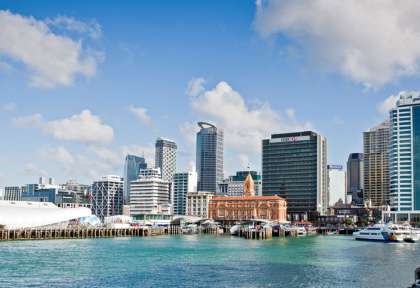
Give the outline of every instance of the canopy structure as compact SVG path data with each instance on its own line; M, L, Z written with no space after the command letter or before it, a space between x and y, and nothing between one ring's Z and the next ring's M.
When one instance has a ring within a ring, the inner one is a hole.
M33 228L57 224L84 217L91 216L92 214L90 209L82 207L80 208L59 208L52 203L42 202L14 201L0 201L0 226L4 229L16 229Z
M198 223L201 221L205 220L204 218L195 216L177 215L175 215L170 223L172 225L179 225L182 223Z

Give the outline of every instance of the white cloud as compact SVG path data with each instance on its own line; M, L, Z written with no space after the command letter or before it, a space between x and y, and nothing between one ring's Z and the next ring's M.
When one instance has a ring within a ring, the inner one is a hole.
M109 143L113 140L114 134L113 128L103 123L100 117L94 115L88 110L84 110L80 113L67 118L46 122L43 126L43 130L47 133L53 135L56 139L88 143Z
M144 156L145 159L148 166L149 167L154 167L155 163L155 149L153 145L149 144L150 145L126 145L121 147L121 154L124 158L127 154L139 155L140 156Z
M250 160L248 155L244 154L238 154L238 156L239 166L241 170L246 170L249 165L251 168L250 164L251 166Z
M318 61L339 72L356 82L362 83L367 87L378 87L405 75L419 75L420 43L420 2L415 0L397 1L392 0L356 1L340 1L318 0L290 1L263 0L257 2L257 12L255 22L255 26L258 32L265 37L279 33L284 34L298 42L301 46Z
M26 163L24 169L24 173L29 176L44 176L44 177L48 175L48 172L43 169L39 168L38 166L33 163L29 162L30 163Z
M52 148L48 148L43 151L43 156L49 159L51 159L61 163L65 165L69 165L74 164L75 160L71 153L63 147L59 146L60 147Z
M60 85L67 86L72 85L76 76L92 77L96 72L96 66L100 58L98 53L89 53L82 48L82 40L73 40L72 38L56 34L51 31L46 22L38 20L32 17L28 17L2 10L0 13L0 56L3 55L9 64L20 63L24 64L31 73L31 85L40 87L51 88Z
M90 146L89 150L95 154L98 158L114 168L122 167L126 155L129 154L141 156L144 156L146 161L149 166L154 167L155 149L153 145L125 145L114 149L98 146Z
M80 142L88 144L101 144L110 143L113 139L114 135L114 131L112 127L104 123L99 116L94 115L88 110L84 110L79 114L73 115L67 118L59 119L51 121L45 121L40 113L21 117L17 117L12 120L13 124L18 127L34 127L39 128L44 132L51 135L55 138L61 140Z
M277 133L312 129L312 125L309 122L301 123L296 120L294 110L289 108L283 113L278 112L273 110L267 102L250 107L245 101L242 96L227 83L223 81L216 85L214 89L204 91L195 97L191 98L191 103L193 108L199 115L203 119L208 119L224 130L225 142L226 147L243 154L250 153L259 153L261 148L261 141L272 133ZM196 136L192 132L192 124L185 124L181 130L185 133L189 130L194 138Z
M391 95L382 102L377 105L377 109L380 114L387 115L392 108L394 108L399 97L397 96L399 95Z
M129 106L129 111L136 115L137 118L145 124L147 125L151 124L152 120L150 116L147 113L147 109L146 109L142 107Z
M82 34L86 34L90 37L94 39L99 39L102 35L102 30L100 24L93 20L92 20L87 23L80 21L72 17L63 16L59 16L52 19L47 19L45 22L48 26L53 27L61 28L69 31L76 32Z
M187 90L186 91L187 95L194 97L198 95L204 91L204 87L205 79L200 77L201 78L194 78L190 80L187 86Z
M8 112L13 112L15 111L17 107L16 103L12 102L8 102L10 103L7 103L2 106L2 110Z
M399 100L400 96L409 95L420 97L420 92L416 91L401 91L396 95L392 95L387 98L383 101L377 105L377 109L379 113L384 115L387 116L389 112L392 108L396 107L396 102Z
M181 133L185 138L189 144L194 145L195 145L196 139L196 134L199 130L197 123L189 122L184 122L179 128L179 129Z
M37 113L38 114L34 114L26 116L16 117L12 119L12 122L14 126L22 128L29 127L34 127L38 126L42 124L43 118L41 114Z
M116 153L116 152L110 149L104 147L94 146L90 146L89 149L91 151L98 157L102 160L103 160L113 166L117 166L122 164L123 160L124 159L120 153Z

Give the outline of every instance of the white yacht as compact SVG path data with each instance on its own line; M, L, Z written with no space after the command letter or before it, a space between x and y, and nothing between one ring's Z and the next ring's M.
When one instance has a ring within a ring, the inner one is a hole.
M353 233L355 240L373 241L388 242L396 242L403 241L403 237L401 237L397 238L395 230L391 229L388 225L384 224L375 224L375 225Z
M388 226L394 233L396 237L398 242L404 242L402 241L409 242L417 242L418 240L418 235L414 232L412 227L408 224L402 224L404 225L390 223Z
M306 227L301 227L299 226L296 228L297 232L297 236L307 236L307 232L305 228Z

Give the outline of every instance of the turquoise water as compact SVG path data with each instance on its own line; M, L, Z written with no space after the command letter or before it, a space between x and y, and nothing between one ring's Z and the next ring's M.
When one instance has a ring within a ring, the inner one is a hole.
M391 244L364 242L359 242L343 236L291 238L260 241L229 237L190 235L186 236L160 236L156 237L70 240L32 241L0 242L0 287L306 287L406 287L413 282L414 269L420 265L420 244Z

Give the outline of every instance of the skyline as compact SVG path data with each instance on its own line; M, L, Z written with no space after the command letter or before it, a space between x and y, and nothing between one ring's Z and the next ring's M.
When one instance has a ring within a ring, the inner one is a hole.
M253 170L261 170L261 142L272 134L312 129L328 139L328 163L344 165L349 153L362 152L362 132L379 124L388 117L384 111L392 106L398 92L406 90L417 90L419 45L414 38L419 32L411 29L417 20L399 22L405 9L418 13L412 1L395 8L390 1L376 11L372 11L370 4L347 4L336 8L338 17L330 14L331 10L322 10L323 1L313 1L309 10L296 10L298 4L286 1L274 5L272 1L223 1L162 3L130 2L125 7L76 1L71 4L50 1L41 8L34 4L4 1L0 5L0 67L0 84L3 90L0 100L0 124L4 137L0 144L0 186L34 182L38 176L52 176L62 183L71 178L90 183L105 173L122 175L125 153L144 154L148 163L153 163L155 139L159 137L171 138L179 145L177 171L186 171L195 160L194 140L198 121L211 121L225 132L225 177L245 168L250 164ZM342 12L357 9L357 16L362 24L382 12L388 19L387 26L391 32L377 30L384 22L372 23L359 35L355 36L340 25L350 20ZM403 48L387 45L386 39L397 45L400 40L410 40ZM326 48L323 54L318 49L320 42ZM377 60L371 51L376 51L382 60ZM310 28L315 22L319 33ZM317 13L324 17L324 21L318 21ZM329 54L332 59L324 59Z

